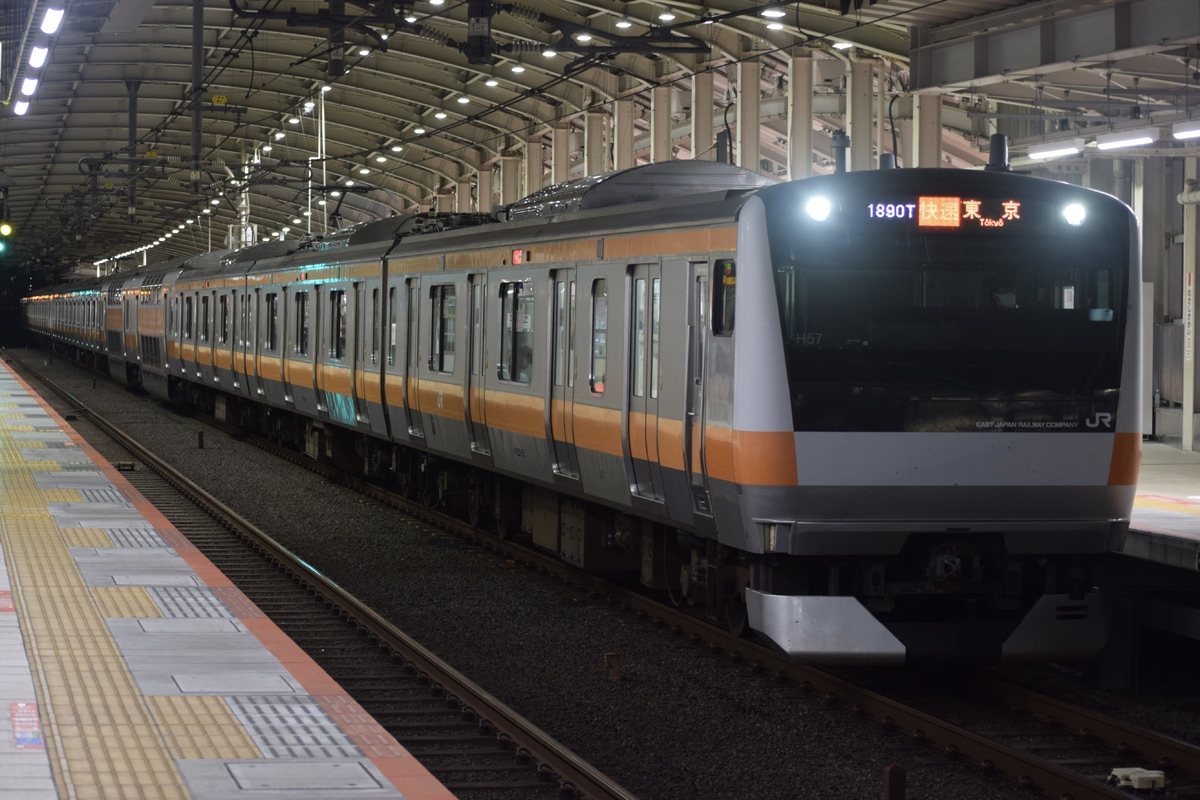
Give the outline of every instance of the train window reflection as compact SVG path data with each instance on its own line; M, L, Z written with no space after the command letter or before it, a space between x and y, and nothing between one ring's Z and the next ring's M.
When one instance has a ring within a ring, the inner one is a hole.
M501 304L501 318L500 359L498 367L498 377L503 380L526 384L531 384L534 355L533 323L534 293L532 281L502 282L499 288Z
M271 351L276 351L278 347L278 298L276 293L268 293L266 296L266 334L265 348Z
M431 286L431 346L430 369L437 372L448 373L453 372L455 357L455 330L456 310L455 287L451 285Z

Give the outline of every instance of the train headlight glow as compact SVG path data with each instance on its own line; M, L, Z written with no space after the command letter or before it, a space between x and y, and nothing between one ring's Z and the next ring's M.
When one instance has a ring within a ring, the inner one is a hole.
M832 209L831 203L827 198L821 197L814 197L809 199L805 206L806 213L813 219L817 221L824 221L830 216Z
M1070 225L1075 226L1081 225L1086 217L1086 211L1083 205L1078 203L1073 203L1068 205L1064 208L1062 213L1064 218Z

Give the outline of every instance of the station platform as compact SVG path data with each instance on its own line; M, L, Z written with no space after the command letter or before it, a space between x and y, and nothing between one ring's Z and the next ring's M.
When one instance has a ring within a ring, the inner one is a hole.
M1162 409L1157 413L1155 441L1143 441L1141 466L1130 531L1122 552L1127 555L1181 568L1195 570L1200 569L1200 436L1194 442L1191 450L1184 449L1181 437L1182 425L1178 409Z
M451 794L232 584L4 364L0 363L0 800L230 800L236 798L286 797L290 800L450 800Z

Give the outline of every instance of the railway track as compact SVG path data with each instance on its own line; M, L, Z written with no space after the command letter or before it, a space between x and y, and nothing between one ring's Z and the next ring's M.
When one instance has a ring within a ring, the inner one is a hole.
M632 800L633 795L372 611L153 454L26 363L21 370L57 396L46 398L106 460L118 465L132 485L151 502L252 601L359 702L361 706L458 797L494 799L552 797Z
M634 591L583 573L558 560L474 528L459 519L364 482L349 479L305 457L264 442L254 442L331 478L350 484L381 501L413 511L439 527L475 541L513 561L573 583L589 593L723 653L728 653L753 669L770 674L825 702L841 704L863 718L909 738L915 747L1007 776L1014 785L1035 795L1059 799L1145 797L1106 784L1112 766L1164 769L1168 780L1167 798L1200 797L1200 748L995 679L989 672L974 672L962 677L959 693L940 692L901 700L899 696L913 693L890 685L875 691L857 676L847 678L793 664L754 642L730 636L722 628ZM983 696L994 698L992 706L979 705ZM888 795L895 800L903 793Z

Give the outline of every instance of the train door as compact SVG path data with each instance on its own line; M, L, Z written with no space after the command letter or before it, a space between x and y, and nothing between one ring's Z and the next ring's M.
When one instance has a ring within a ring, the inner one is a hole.
M709 289L707 263L699 262L690 265L690 291L687 328L688 338L686 361L687 378L686 399L683 433L684 464L688 474L694 513L712 514L704 462L704 439L703 435L704 403L705 348Z
M486 421L486 410L484 382L487 369L486 332L486 274L481 273L467 276L470 296L469 343L469 366L467 380L466 408L471 450L482 455L490 455L491 451Z
M420 321L419 317L420 299L420 279L410 279L406 285L408 294L406 335L406 376L404 396L404 405L408 429L411 435L424 438L424 433L419 404Z
M551 388L548 406L550 439L552 444L553 470L564 477L579 478L579 472L573 425L574 412L573 405L575 370L574 358L576 281L574 268L553 271L552 312Z
M253 398L263 393L259 379L259 346L258 315L257 310L261 301L261 290L256 288L251 292L248 287L243 296L242 319L242 327L243 370L245 385L245 393Z
M625 424L627 445L625 454L628 477L634 494L651 500L660 500L664 498L658 443L658 404L661 387L659 358L661 310L661 265L634 265L630 270L629 312L627 317L630 321L627 393L627 408Z

